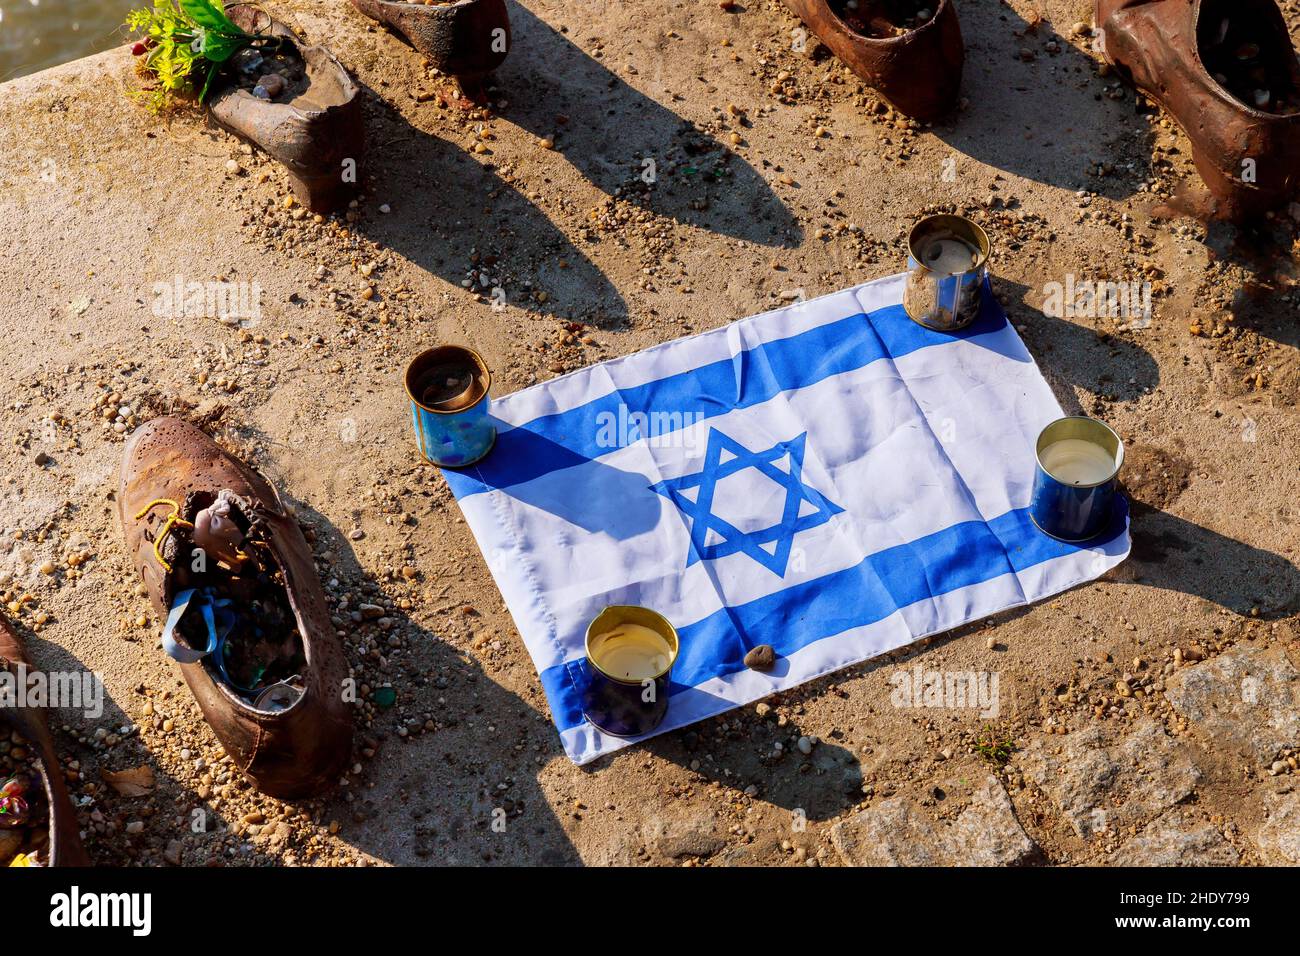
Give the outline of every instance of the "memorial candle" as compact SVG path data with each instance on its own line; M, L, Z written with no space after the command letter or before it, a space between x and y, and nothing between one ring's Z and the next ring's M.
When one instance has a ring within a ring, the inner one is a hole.
M1076 416L1058 419L1042 430L1035 445L1037 463L1029 511L1030 517L1038 528L1049 535L1065 541L1082 541L1094 538L1110 527L1119 473L1124 457L1124 445L1118 435L1103 423L1086 417Z
M640 682L653 679L665 671L673 655L667 640L657 632L641 624L625 623L592 638L589 649L592 661L607 675L619 680Z
M1116 463L1112 452L1091 441L1079 438L1070 438L1056 441L1041 452L1040 459L1047 472L1060 481L1072 485L1094 485L1104 481L1115 471Z
M940 238L931 241L921 252L921 261L929 270L942 275L956 275L972 269L978 257L978 251L970 245L957 238Z
M583 713L589 722L604 733L624 737L637 736L651 732L663 721L669 705L670 672L678 652L678 637L675 629L663 616L647 608L635 606L612 606L604 609L589 625L586 637L586 684L582 693Z

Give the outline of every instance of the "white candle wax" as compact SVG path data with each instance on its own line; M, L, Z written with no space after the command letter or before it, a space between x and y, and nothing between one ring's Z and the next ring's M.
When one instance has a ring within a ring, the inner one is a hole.
M1072 438L1059 440L1046 447L1039 456L1044 469L1052 476L1063 483L1078 485L1093 485L1109 479L1115 470L1116 464L1114 456L1102 446L1083 439Z
M971 270L974 266L977 256L977 251L965 242L954 238L941 238L932 240L921 251L921 259L924 265L933 272L945 275L953 275Z
M590 644L591 659L605 674L621 680L640 681L654 679L666 670L672 657L672 649L668 641L659 632L643 625L627 623L619 625L592 638Z

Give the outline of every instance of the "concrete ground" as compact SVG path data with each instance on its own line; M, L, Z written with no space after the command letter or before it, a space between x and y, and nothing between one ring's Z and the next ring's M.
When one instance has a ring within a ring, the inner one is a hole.
M497 76L491 109L466 109L410 48L345 4L282 0L273 5L313 41L327 42L366 87L366 195L346 218L319 221L285 205L284 171L192 113L159 120L128 100L132 61L123 49L5 84L0 95L0 213L10 252L0 262L7 395L0 413L0 588L42 667L101 671L109 698L99 720L64 711L53 720L97 863L198 865L500 863L837 865L841 863L1300 863L1298 488L1300 320L1291 214L1244 233L1194 218L1200 186L1178 127L1098 68L1081 1L959 0L967 53L963 110L931 127L896 118L774 2L530 0L511 4L514 49ZM1099 581L577 769L561 752L534 669L442 478L415 457L400 379L407 358L435 341L472 343L495 369L500 393L771 307L899 271L911 222L944 209L981 221L994 239L995 288L1066 409L1104 417L1131 446L1124 478L1134 502L1132 559ZM385 625L339 618L365 691L392 684L397 704L362 708L355 768L336 793L292 807L261 796L231 772L174 667L157 648L158 628L122 548L112 495L125 432L166 411L189 416L268 475L297 507L332 599L383 605ZM892 674L914 668L997 673L1001 712L894 707ZM1044 315L1044 298L1069 279L1153 283L1152 319ZM245 324L159 314L157 283L256 282L262 315ZM155 780L143 796L124 796L100 775L147 765ZM1293 38L1300 34L1300 5L1284 3Z

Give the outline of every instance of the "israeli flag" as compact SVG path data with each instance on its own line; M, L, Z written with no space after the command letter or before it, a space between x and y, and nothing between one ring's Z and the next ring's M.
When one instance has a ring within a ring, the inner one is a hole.
M701 720L975 619L1056 594L1100 575L1124 559L1129 550L1127 513L1121 507L1109 532L1084 546L1061 543L1037 531L1027 514L1035 468L1034 443L1041 428L1064 413L986 284L978 322L956 333L933 332L909 320L902 306L903 276L893 276L599 364L493 401L499 435L494 450L477 466L445 473L537 668L565 749L581 764L633 742L601 733L583 717L584 641L587 624L607 605L644 605L673 622L681 642L663 732ZM762 673L744 666L745 653L761 643L775 648L777 667Z

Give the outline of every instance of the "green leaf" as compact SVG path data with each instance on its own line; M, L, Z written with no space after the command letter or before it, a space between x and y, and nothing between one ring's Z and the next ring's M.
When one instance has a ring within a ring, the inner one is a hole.
M179 0L180 7L184 14L196 24L209 30L230 35L242 36L243 32L226 16L223 6L214 0Z
M228 36L214 32L206 32L201 35L202 39L201 50L204 57L216 63L224 63L235 53L247 44L242 34L238 36Z
M209 68L202 88L199 95L199 103L205 102L211 83L222 65L218 62L212 62Z
M257 36L245 32L227 16L221 0L153 0L152 9L131 11L126 22L132 31L142 34L153 42L144 63L157 80L157 88L149 96L154 107L169 101L173 94L190 93L203 73L201 100L206 96L219 70L234 54L257 41Z

